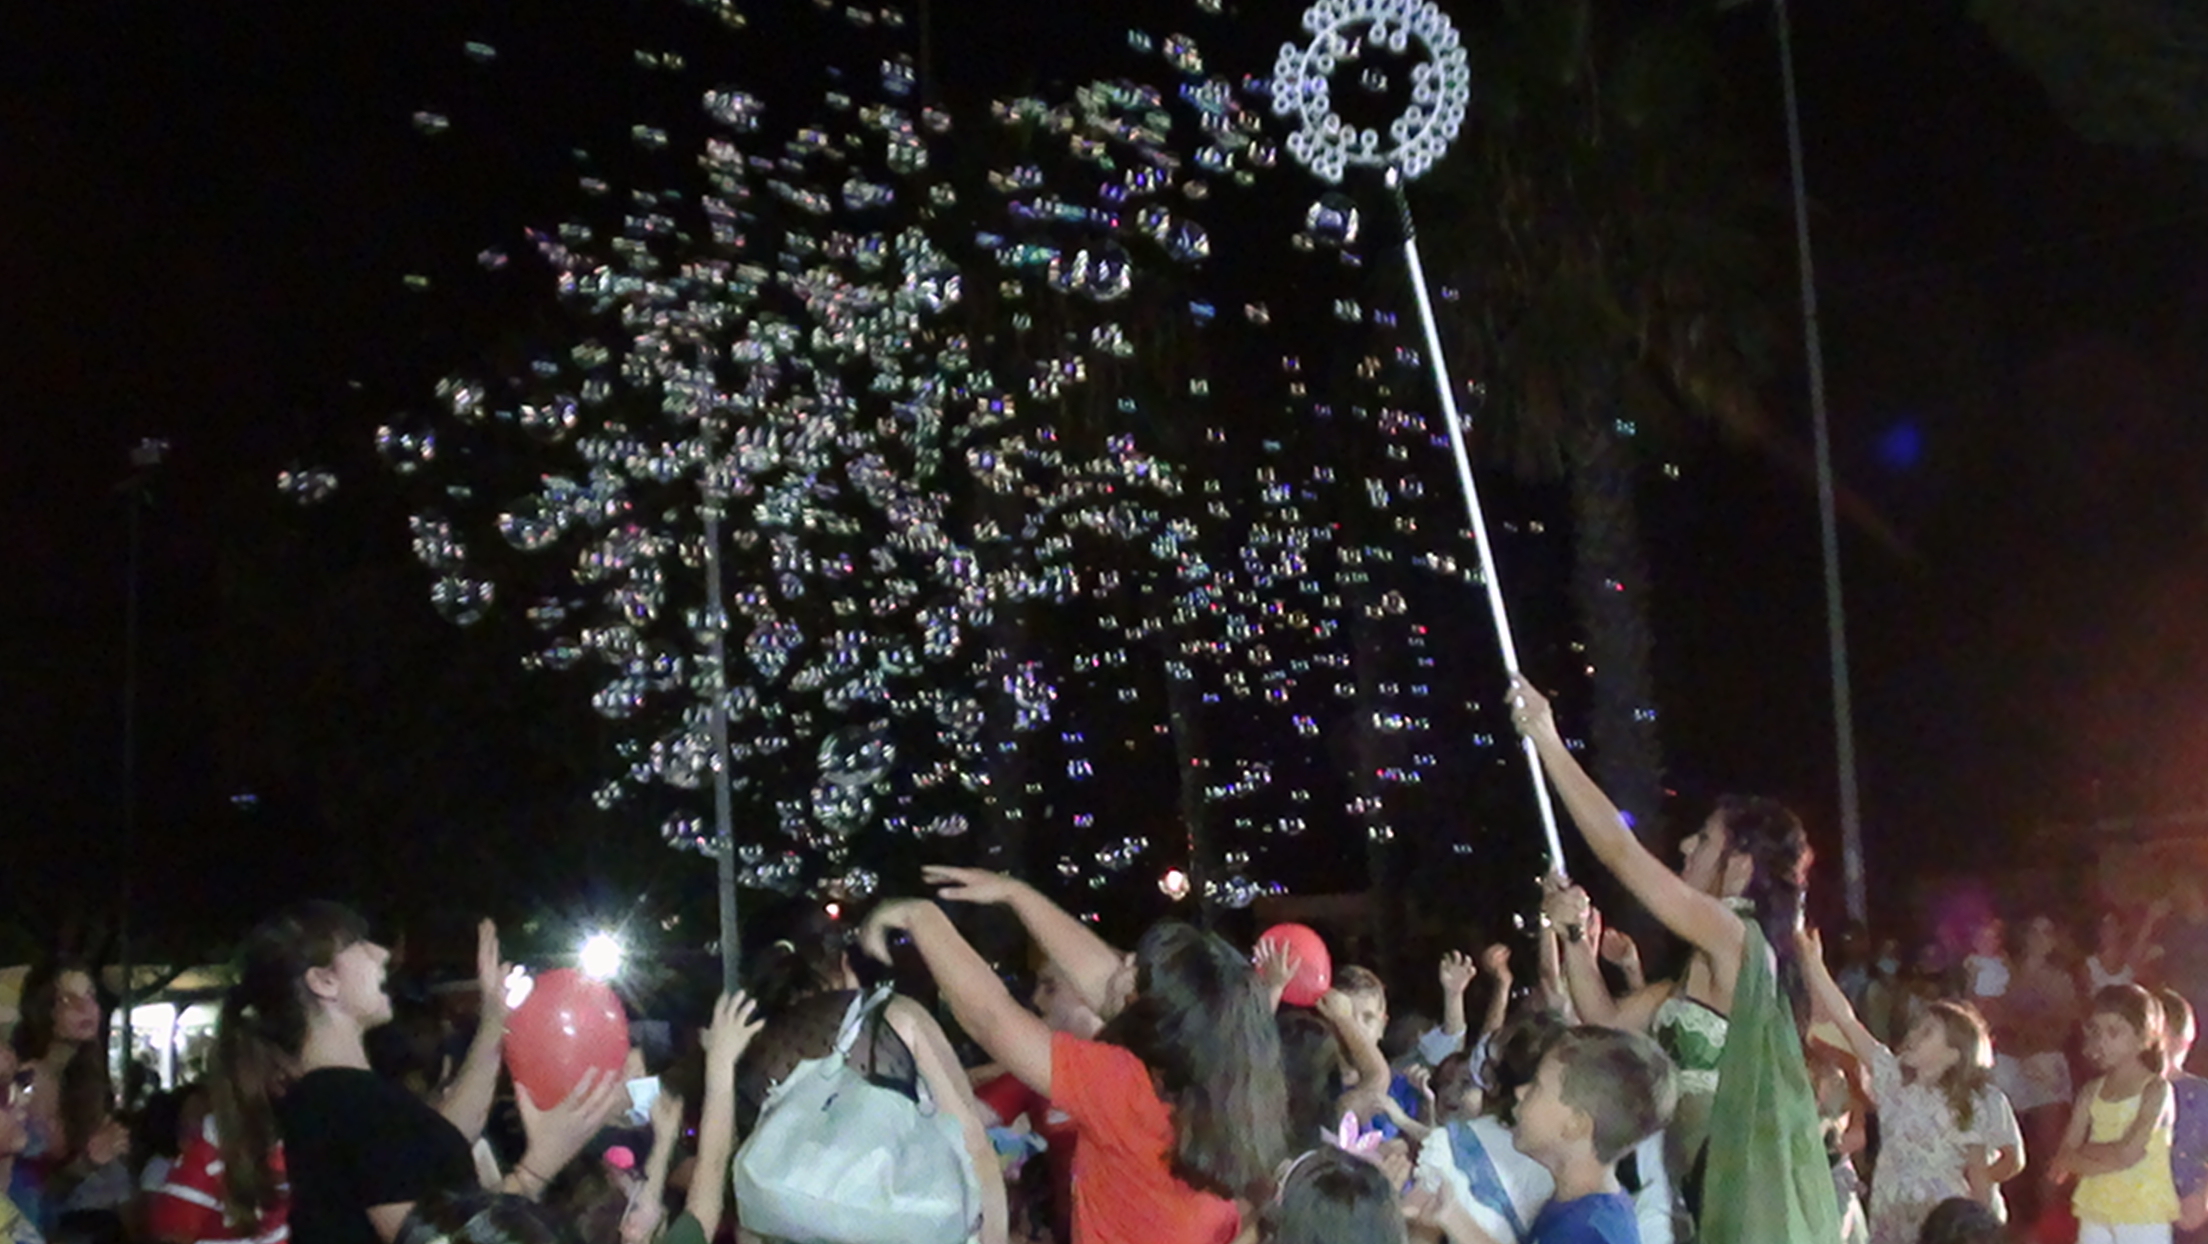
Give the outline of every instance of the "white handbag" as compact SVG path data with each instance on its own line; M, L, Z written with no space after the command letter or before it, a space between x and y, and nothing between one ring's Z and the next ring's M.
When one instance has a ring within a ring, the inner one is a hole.
M959 1121L936 1105L922 1078L914 1081L919 1100L873 1082L850 1064L849 1054L868 1023L875 1022L892 994L886 986L854 999L846 1013L834 1048L825 1056L800 1062L767 1096L756 1125L733 1159L733 1183L739 1219L746 1231L793 1244L959 1244L975 1236L980 1218L980 1189Z

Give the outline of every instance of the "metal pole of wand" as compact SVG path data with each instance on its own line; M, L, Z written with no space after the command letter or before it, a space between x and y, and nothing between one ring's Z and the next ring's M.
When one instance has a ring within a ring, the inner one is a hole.
M1482 508L1462 432L1460 417L1428 290L1411 210L1401 177L1391 169L1387 179L1401 218L1406 260L1467 515L1474 536L1484 584L1505 672L1514 677L1520 673L1519 661ZM1543 826L1551 871L1563 872L1564 856L1553 806L1538 753L1531 738L1520 740Z
M715 835L719 906L720 940L724 993L734 993L739 986L740 942L735 841L733 831L728 708L729 673L726 662L726 629L718 501L708 500L704 513L706 586L709 626L708 650L716 671L708 714L714 749L712 771L715 811Z

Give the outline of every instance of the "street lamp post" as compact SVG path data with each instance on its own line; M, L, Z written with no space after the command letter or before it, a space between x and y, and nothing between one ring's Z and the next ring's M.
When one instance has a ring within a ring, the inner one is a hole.
M169 447L166 440L146 437L130 450L131 474L118 489L125 502L127 538L121 770L121 828L119 838L117 953L120 980L118 1002L123 1024L120 1053L126 1069L134 1053L133 994L134 965L130 935L133 900L133 879L137 829L138 703L141 585L143 554L143 512L150 503L152 485Z

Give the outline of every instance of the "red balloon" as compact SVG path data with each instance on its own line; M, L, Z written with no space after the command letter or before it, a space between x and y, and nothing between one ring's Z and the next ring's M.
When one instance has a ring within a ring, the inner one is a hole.
M1259 943L1271 942L1284 945L1296 961L1296 971L1283 992L1283 1000L1292 1005L1310 1007L1331 988L1332 972L1330 951L1318 933L1302 924L1284 923L1266 930L1259 938Z
M619 1076L626 1064L630 1046L628 1020L621 1002L608 985L572 969L556 969L536 976L531 992L508 1017L504 1041L505 1062L515 1082L539 1107L549 1107L563 1100L589 1071L607 1071Z

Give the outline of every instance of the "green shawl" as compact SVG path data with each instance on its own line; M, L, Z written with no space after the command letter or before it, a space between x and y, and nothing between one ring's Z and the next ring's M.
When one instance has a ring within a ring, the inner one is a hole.
M1710 1119L1698 1236L1702 1244L1838 1244L1840 1237L1836 1191L1821 1136L1821 1124L1799 1037L1789 1005L1779 995L1771 951L1757 923L1744 919L1746 935Z

